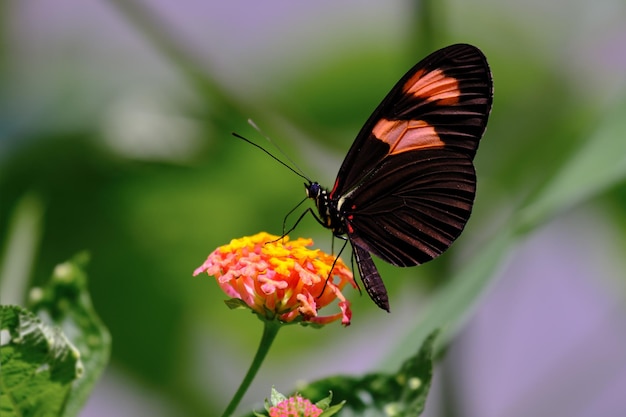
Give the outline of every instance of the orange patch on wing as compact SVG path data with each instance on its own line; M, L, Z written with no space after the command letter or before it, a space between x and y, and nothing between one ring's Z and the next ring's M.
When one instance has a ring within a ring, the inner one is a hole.
M390 145L390 154L395 154L407 151L436 147L441 147L445 145L436 132L434 127L422 120L396 120L380 119L373 128L372 132L376 138Z
M427 71L422 69L414 74L403 86L403 92L428 102L436 102L440 105L453 105L459 102L460 93L458 80L453 77L448 77L440 70Z

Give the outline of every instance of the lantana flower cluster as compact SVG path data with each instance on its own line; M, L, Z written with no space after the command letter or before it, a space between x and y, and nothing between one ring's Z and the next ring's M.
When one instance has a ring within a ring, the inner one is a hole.
M286 323L297 321L323 325L340 319L343 325L349 325L351 318L350 304L341 291L349 283L357 289L352 273L341 260L320 250L308 249L314 242L310 239L300 238L292 241L287 237L280 237L262 232L255 235L232 240L229 244L220 247L210 254L205 262L194 271L194 276L204 273L215 277L222 290L231 298L239 299L261 317L270 320L276 319ZM340 312L324 316L319 315L319 310L332 303L337 298Z

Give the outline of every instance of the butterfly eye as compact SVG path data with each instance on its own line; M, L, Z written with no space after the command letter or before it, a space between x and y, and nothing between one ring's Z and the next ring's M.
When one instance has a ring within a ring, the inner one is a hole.
M320 194L321 192L321 187L318 182L308 183L304 183L306 194L308 198L316 199Z

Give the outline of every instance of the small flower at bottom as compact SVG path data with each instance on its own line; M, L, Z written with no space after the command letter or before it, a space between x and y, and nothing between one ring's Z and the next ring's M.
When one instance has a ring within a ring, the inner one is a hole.
M240 300L260 316L271 320L276 318L283 322L303 322L317 324L326 324L341 318L342 324L349 325L351 317L350 304L340 291L349 283L357 289L351 272L341 260L321 251L307 248L313 244L312 240L300 238L290 242L288 237L281 238L262 232L253 236L234 239L228 244L217 248L200 267L194 271L194 276L204 273L215 277L219 285L228 296ZM327 316L318 316L318 310L336 300L342 312Z
M309 400L297 395L295 397L291 397L272 407L268 411L270 417L317 417L324 411L309 401Z
M327 397L314 404L309 400L296 393L296 394L290 397L286 397L273 387L270 399L265 401L265 407L270 417L318 417L323 414L327 417L332 416L339 412L345 403L345 401L333 406L330 405L332 400L332 393ZM264 415L254 412L255 417L265 417Z

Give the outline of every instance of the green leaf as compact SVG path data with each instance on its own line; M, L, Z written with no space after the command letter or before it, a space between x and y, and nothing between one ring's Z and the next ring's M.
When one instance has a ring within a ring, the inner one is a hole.
M433 346L439 331L435 331L427 337L418 352L404 362L397 372L392 374L384 373L376 373L368 374L362 377L336 376L323 379L310 384L298 390L302 396L312 399L325 397L332 390L334 400L345 401L342 411L342 416L351 415L370 415L417 416L422 413L431 384L432 376L432 370Z
M74 260L57 266L47 287L32 289L30 296L31 301L30 310L14 306L0 306L0 413L1 417L48 416L76 417L108 361L110 350L110 337L108 331L100 321L93 308L87 288L87 279L81 267L86 261L86 255L81 255Z
M44 288L31 290L31 309L39 316L62 329L80 353L85 370L84 375L73 384L63 416L77 416L109 360L111 340L108 330L101 321L93 307L87 286L87 278L83 268L88 259L87 253L77 255L73 260L56 266L49 284Z
M242 300L238 298L230 298L232 299L224 300L224 302L228 308L233 309L242 309L249 308L249 306Z
M345 401L342 401L341 403L331 406L325 409L319 417L330 417L336 414L340 411L342 410L345 405Z
M287 397L275 389L275 387L272 387L271 393L270 400L271 405L274 406L287 399Z
M0 306L0 333L1 337L0 350L0 416L9 417L63 415L72 387L72 382L81 376L83 368L78 351L57 328L46 325L30 311L16 306Z
M297 394L314 402L332 398L339 403L329 406L321 416L331 416L341 411L341 416L380 416L415 417L420 415L423 411L432 380L434 343L440 331L435 331L424 340L418 351L404 362L396 373L374 373L359 377L340 375L322 379L299 388ZM258 416L263 414L251 412L245 416Z
M316 406L322 409L326 409L331 405L333 397L332 394L332 392L330 392L328 396L320 400L315 403Z

